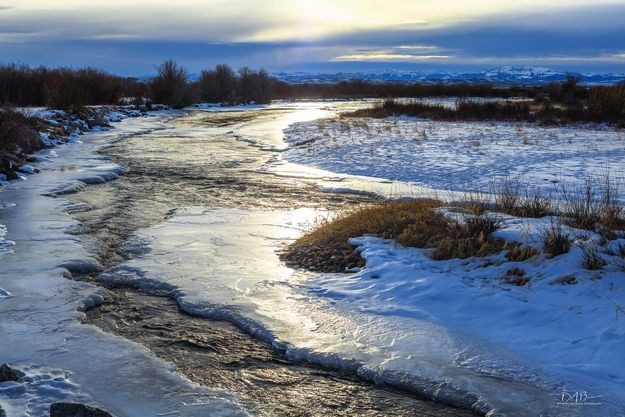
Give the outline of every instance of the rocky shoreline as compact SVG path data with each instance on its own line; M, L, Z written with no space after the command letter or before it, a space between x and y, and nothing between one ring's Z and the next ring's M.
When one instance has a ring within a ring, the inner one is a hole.
M14 121L6 127L10 131L6 133L13 136L16 141L27 135L29 144L28 149L21 149L19 144L15 150L0 150L0 186L9 181L24 179L26 175L38 173L38 169L32 167L28 164L42 160L43 156L36 152L44 150L52 150L60 145L77 142L82 134L92 131L107 130L113 127L111 123L117 122L126 117L141 117L147 114L148 108L136 106L101 106L84 108L79 114L69 113L62 110L38 110L30 112L25 110L1 110L5 113L10 112L23 114L23 120Z

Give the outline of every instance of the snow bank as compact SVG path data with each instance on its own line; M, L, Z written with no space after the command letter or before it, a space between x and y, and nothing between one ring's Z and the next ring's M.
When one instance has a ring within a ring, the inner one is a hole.
M15 246L15 242L10 240L4 239L7 233L7 229L5 225L0 224L0 258L12 253L13 251L13 247Z

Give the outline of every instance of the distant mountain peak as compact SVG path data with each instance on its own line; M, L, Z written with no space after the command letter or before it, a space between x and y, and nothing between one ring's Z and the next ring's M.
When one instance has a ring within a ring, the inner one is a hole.
M555 70L547 67L537 66L497 66L480 71L459 73L440 71L408 71L393 69L384 69L375 71L355 72L322 73L292 72L277 72L273 75L285 81L293 83L334 83L356 79L360 79L375 82L422 82L426 83L445 82L449 83L456 82L485 82L502 85L521 84L539 85L551 82L558 82L564 80L568 74L574 74L580 77L582 83L598 85L603 84L607 85L622 82L625 78L625 74L603 73L579 73Z

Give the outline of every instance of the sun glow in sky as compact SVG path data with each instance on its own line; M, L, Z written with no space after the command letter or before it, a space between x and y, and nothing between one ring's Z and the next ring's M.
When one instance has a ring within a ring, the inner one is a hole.
M83 65L87 63L126 73L142 73L166 56L178 59L193 67L207 66L219 62L281 69L362 68L384 65L388 67L424 65L459 67L510 64L536 64L625 69L625 0L550 0L472 0L387 0L383 2L370 0L263 0L182 0L176 1L118 0L94 1L0 0L0 52L3 59L35 64L60 65Z

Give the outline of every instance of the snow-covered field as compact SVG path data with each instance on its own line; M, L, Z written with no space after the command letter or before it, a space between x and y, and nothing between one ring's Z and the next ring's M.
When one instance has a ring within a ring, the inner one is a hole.
M104 333L92 327L80 324L81 310L102 300L103 289L66 278L67 271L63 266L71 265L91 268L98 267L87 249L94 243L68 233L78 225L64 210L69 207L66 200L43 196L76 190L88 183L100 182L116 178L122 168L95 152L103 144L125 136L167 127L166 121L171 115L165 112L151 117L124 120L113 130L87 134L56 149L34 165L42 172L2 187L2 221L7 228L0 228L2 248L0 263L0 360L24 372L28 375L17 383L9 382L0 383L0 405L10 417L40 417L46 414L51 402L76 401L95 405L120 416L178 415L182 416L243 415L237 399L221 391L201 388L176 374L172 366L157 359L141 346Z
M625 171L625 131L607 128L573 127L544 128L526 124L501 123L439 122L399 117L392 119L336 119L297 123L285 131L285 139L292 146L283 157L287 161L341 173L402 181L436 190L488 192L492 188L492 184L508 176L541 188L548 193L557 192L562 183L572 191L588 177L596 178L608 173L615 179L623 178Z

